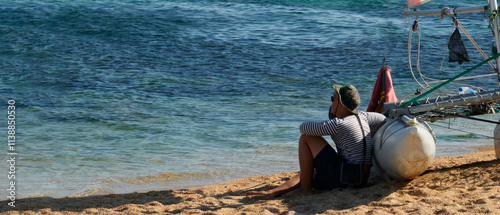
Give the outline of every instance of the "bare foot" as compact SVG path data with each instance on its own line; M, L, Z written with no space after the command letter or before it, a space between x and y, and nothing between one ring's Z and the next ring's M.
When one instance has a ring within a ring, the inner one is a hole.
M270 191L248 191L247 193L246 191L246 196L263 196L271 194L268 192Z
M275 192L272 190L269 190L265 191L248 191L246 194L246 196L261 196L265 197L274 198L279 196L282 194L279 192Z
M247 196L259 196L266 195L267 193L267 191L249 191L245 194L247 194Z

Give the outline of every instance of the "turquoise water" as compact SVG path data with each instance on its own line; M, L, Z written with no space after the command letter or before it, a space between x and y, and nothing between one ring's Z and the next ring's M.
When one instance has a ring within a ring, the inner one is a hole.
M97 194L169 189L219 182L242 177L298 170L297 145L299 134L298 127L303 120L326 120L332 83L355 84L363 97L361 109L366 109L374 83L384 57L393 70L393 80L399 98L414 91L417 87L408 71L407 47L408 27L413 21L398 15L405 6L402 2L391 0L389 6L390 17L387 19L387 1L189 1L185 0L147 1L77 1L0 1L0 101L6 112L9 98L16 101L17 197L40 196L58 197L85 194ZM472 62L461 65L445 63L443 71L438 70L446 41L452 30L451 18L427 17L420 20L422 28L422 71L432 77L444 79L468 68L482 60L470 43L466 43ZM462 133L436 127L438 138L438 156L456 155L475 151L468 146L492 145L492 140L481 136L466 138ZM459 15L474 38L489 55L492 42L491 33L481 14ZM4 162L0 167L0 196L6 195L8 163ZM447 5L430 2L423 7L436 8L473 5L476 1L462 1ZM493 78L467 82L487 88L495 87L497 80ZM5 141L0 157L7 159L7 145ZM485 66L473 74L490 73ZM7 139L7 123L0 137ZM416 39L412 42L416 51Z

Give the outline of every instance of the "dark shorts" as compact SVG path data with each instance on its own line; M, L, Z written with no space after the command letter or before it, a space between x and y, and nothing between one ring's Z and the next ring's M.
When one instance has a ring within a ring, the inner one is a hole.
M340 172L341 160L336 151L328 144L328 145L323 148L314 159L313 163L316 173L312 181L312 187L317 190L330 190L334 188L343 188L348 187L340 182Z

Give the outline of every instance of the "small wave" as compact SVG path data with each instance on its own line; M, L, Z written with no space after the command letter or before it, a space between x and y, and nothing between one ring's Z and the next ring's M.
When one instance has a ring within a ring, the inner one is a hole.
M95 188L91 189L84 191L80 193L69 196L70 197L83 197L99 195L111 194L113 193L109 190L100 188Z

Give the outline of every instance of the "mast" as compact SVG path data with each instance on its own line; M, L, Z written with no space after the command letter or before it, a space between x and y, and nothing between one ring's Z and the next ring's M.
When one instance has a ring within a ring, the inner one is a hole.
M493 22L493 35L495 40L495 44L497 51L497 53L500 53L500 41L498 33L499 31L498 21L499 17L497 16ZM498 5L496 0L489 0L490 7L490 11L492 12L498 8ZM499 68L500 64L500 57L496 59L497 61L497 68ZM500 80L500 71L497 70L496 72L498 76L499 82Z

